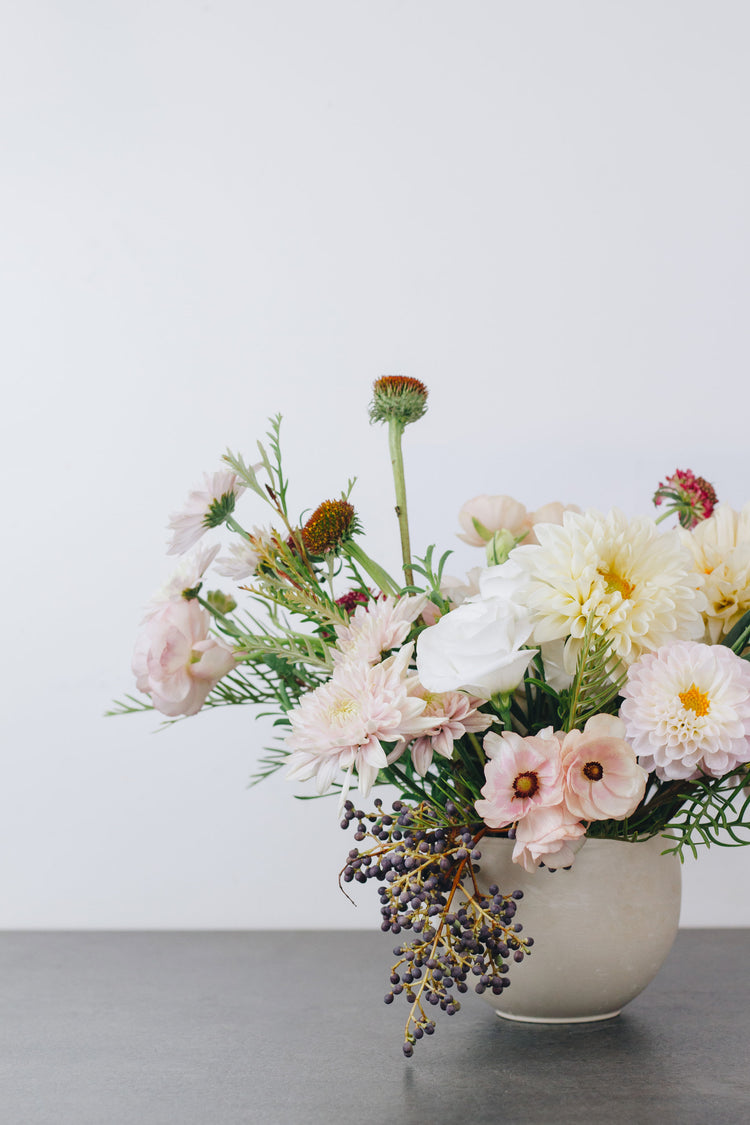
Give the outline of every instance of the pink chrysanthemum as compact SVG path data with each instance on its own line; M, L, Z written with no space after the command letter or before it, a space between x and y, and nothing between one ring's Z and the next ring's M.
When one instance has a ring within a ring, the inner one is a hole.
M624 739L625 724L613 715L599 714L589 719L582 730L574 730L565 735L561 749L561 754L565 780L564 802L573 816L587 821L608 819L621 820L632 814L644 796L649 773L637 763L635 751Z
M489 759L485 767L486 784L481 790L483 798L475 802L475 807L487 826L496 829L506 827L520 820L540 806L551 806L561 803L563 796L563 777L560 752L560 741L551 726L532 736L522 737L514 732L506 731L501 735L491 733L485 736L483 745Z
M382 655L399 646L406 640L412 624L420 615L429 601L426 595L402 597L398 599L388 596L368 604L357 606L348 623L335 626L337 638L336 648L331 651L336 664L351 660L372 663L380 661Z
M425 777L435 753L447 759L452 758L454 741L469 733L478 733L486 730L492 724L492 717L477 710L485 701L458 691L439 693L431 692L419 685L410 693L425 701L424 719L431 718L434 724L427 733L416 739L410 751L414 767L420 776ZM390 761L396 760L406 747L404 742L390 757Z
M644 656L630 668L620 713L626 725L626 735L638 755L642 766L664 780L695 777L700 771L718 778L750 760L750 665L726 647L687 642L664 646L655 653Z
M384 744L418 736L430 729L434 719L422 717L426 702L408 692L415 682L408 672L413 645L408 645L382 663L372 666L364 662L344 662L337 667L329 680L314 691L304 696L289 714L292 730L285 743L290 750L288 779L306 780L315 777L318 793L326 792L339 769L348 772L346 786L353 770L357 772L360 792L366 796L377 778L378 771L388 764Z
M717 497L713 486L703 478L697 476L690 470L677 469L673 474L660 483L653 497L654 506L660 506L663 500L668 500L667 514L677 514L681 525L688 529L695 527L698 523L710 517L717 502Z

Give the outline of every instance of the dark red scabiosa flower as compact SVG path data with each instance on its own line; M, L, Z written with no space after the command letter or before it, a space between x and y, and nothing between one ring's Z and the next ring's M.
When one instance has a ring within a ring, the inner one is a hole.
M680 523L684 528L691 529L711 515L717 502L716 493L712 485L703 478L697 476L690 470L677 470L660 484L653 497L654 504L659 507L663 501L667 501L667 509L663 515L677 514Z
M360 589L352 589L343 595L335 599L335 604L343 608L350 617L359 605L367 605L371 599L366 592Z

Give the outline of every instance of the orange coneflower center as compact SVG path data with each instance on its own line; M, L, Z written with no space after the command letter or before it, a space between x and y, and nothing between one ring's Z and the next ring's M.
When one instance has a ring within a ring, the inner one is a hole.
M537 774L533 771L521 772L514 778L513 785L514 798L531 798L539 791L539 782Z
M684 708L692 710L696 716L701 717L707 714L710 708L710 700L707 694L701 692L693 681L687 690L679 693L679 698Z
M374 381L373 392L394 395L401 395L407 392L414 392L426 398L428 393L427 388L419 379L405 376L396 375L392 376L383 376Z
M355 511L352 505L344 499L323 501L310 517L301 530L301 534L305 547L310 554L320 556L336 550L352 531L355 518Z

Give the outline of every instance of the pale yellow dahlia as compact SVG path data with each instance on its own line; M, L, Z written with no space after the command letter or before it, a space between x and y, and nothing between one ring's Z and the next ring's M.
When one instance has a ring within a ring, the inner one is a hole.
M682 531L682 538L691 553L696 571L700 577L707 604L705 618L707 639L713 644L726 634L750 607L750 502L738 514L727 504L720 504L712 516L698 524L693 531Z
M527 582L523 600L532 617L534 645L565 637L564 665L567 671L573 671L589 617L593 617L595 634L609 633L616 656L628 666L644 652L651 651L670 641L695 639L702 636L705 601L698 588L700 583L692 570L690 555L676 531L660 532L653 521L642 516L630 520L616 508L605 516L593 510L583 514L565 512L562 526L540 525L535 529L540 545L520 546L511 555L526 570Z

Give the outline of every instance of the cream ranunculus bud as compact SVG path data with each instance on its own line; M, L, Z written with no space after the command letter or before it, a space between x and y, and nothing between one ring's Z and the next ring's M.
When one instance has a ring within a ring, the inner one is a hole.
M417 668L420 682L430 691L464 690L483 698L513 691L521 681L530 662L537 650L522 647L530 637L531 625L526 611L504 598L488 598L469 601L442 617L437 624L421 632L417 644Z
M512 549L524 538L518 537L508 530L503 529L495 532L490 540L486 545L486 559L488 567L502 564L506 562Z

